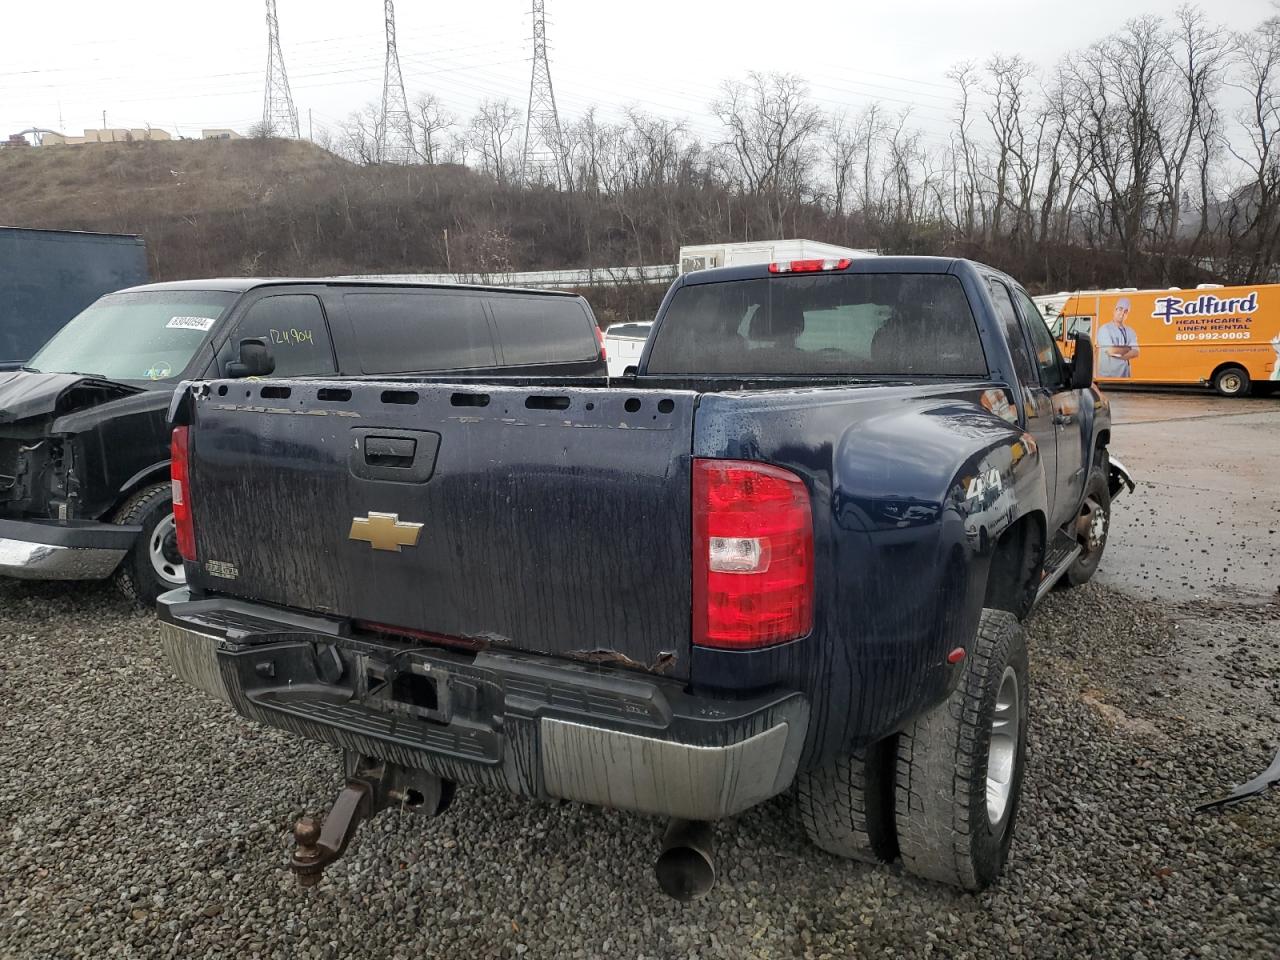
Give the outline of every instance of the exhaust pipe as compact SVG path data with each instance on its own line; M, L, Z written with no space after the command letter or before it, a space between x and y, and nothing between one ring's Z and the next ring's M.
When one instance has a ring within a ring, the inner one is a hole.
M712 825L706 821L692 821L674 818L669 823L662 842L662 851L655 865L656 877L662 890L676 900L687 902L703 897L713 888L716 878Z

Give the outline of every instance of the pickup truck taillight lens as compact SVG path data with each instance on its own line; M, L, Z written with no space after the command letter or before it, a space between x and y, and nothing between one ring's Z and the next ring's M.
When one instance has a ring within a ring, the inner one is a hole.
M196 561L196 551L189 478L189 426L180 426L173 429L171 444L171 476L172 500L178 549L184 561Z
M810 632L813 621L813 528L808 490L798 476L780 468L747 461L695 459L693 469L693 638L696 645L732 649L750 649L794 640Z
M602 329L597 324L595 331L599 352L600 359L608 361L607 351L605 335Z

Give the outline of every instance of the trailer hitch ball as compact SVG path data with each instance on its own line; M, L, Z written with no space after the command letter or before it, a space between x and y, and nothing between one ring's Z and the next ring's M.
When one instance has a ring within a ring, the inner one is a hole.
M371 800L373 791L369 783L352 779L346 783L328 814L319 825L312 817L303 817L294 826L295 849L289 865L302 886L312 886L318 883L325 868L342 856L360 823L377 812Z
M319 882L321 875L319 870L313 871L309 869L321 857L318 844L321 833L321 826L313 817L303 817L296 822L294 829L295 850L292 865L300 886L313 886Z

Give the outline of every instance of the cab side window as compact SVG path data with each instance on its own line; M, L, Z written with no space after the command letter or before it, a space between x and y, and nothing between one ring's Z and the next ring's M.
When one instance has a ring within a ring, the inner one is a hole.
M317 297L310 294L282 294L264 298L253 304L239 322L236 329L219 354L219 363L224 370L226 363L237 359L239 341L249 338L262 339L275 358L274 377L293 377L332 374L336 372L331 341L323 310Z
M357 337L356 347L362 371L367 374L391 374L491 367L497 364L495 347L481 298L469 292L433 290L369 290L344 294L344 301Z
M589 360L598 355L599 349L593 329L594 325L580 302L561 297L519 297L507 295L490 297L489 302L501 344L503 360L506 364L517 365L563 362L567 360Z
M1012 357L1016 374L1023 385L1034 385L1037 381L1023 335L1021 325L1008 290L1002 282L989 277L988 282L990 290Z
M1033 300L1019 289L1015 294L1022 309L1039 370L1041 382L1046 387L1052 389L1060 388L1067 381L1065 366L1052 336Z

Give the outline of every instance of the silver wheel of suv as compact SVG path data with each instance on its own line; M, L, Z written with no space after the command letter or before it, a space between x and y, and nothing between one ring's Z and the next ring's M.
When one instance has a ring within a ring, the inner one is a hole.
M173 514L169 513L153 529L149 542L149 555L152 567L158 577L163 581L176 587L186 583L185 571L176 538L176 524Z
M991 720L986 783L986 799L988 818L993 826L1000 824L1008 807L1014 778L1014 770L1018 749L1020 720L1019 703L1020 691L1016 674L1012 666L1007 666L1004 671Z

